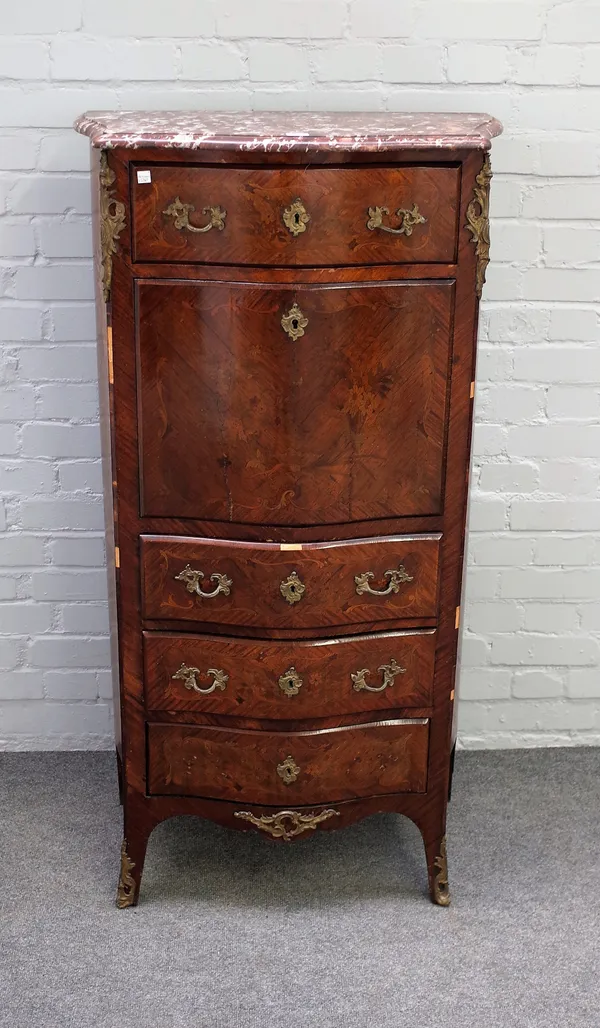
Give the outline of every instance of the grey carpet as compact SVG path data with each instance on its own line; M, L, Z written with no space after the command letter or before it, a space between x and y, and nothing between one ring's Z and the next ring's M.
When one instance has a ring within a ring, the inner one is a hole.
M419 835L413 825L398 816L381 815L346 830L285 847L189 818L165 823L151 836L139 908L119 912L113 904L121 832L113 760L111 754L4 754L0 759L0 866L2 918L0 930L0 1024L12 1028L400 1028L594 1028L599 1022L600 749L458 754L449 829L450 880L454 903L448 910L433 907L425 897L425 864Z

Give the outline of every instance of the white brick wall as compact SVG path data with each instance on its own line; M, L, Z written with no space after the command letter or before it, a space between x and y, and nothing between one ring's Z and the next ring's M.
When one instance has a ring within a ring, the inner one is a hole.
M4 5L0 22L0 533L0 746L99 747L111 745L107 626L99 465L87 141L70 131L73 118L87 108L206 107L236 109L483 110L505 121L505 135L493 144L492 259L483 302L466 604L463 621L460 727L461 744L473 747L600 743L600 357L600 0L171 0L166 4L135 0L23 0Z

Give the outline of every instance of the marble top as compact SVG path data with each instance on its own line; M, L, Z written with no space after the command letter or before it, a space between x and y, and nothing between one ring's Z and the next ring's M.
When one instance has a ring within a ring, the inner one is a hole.
M187 149L211 149L270 152L348 150L375 152L409 148L458 148L489 149L491 139L502 132L502 125L490 115L474 113L364 113L168 111L90 111L78 118L74 126L77 131L90 137L93 146L101 148L125 147L129 148L156 147Z

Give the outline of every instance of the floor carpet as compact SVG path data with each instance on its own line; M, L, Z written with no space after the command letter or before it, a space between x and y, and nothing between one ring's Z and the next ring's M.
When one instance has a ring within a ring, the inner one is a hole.
M399 815L379 815L343 831L318 835L292 846L275 845L256 835L230 832L196 819L177 819L159 826L151 837L139 908L119 911L113 905L121 832L113 756L105 753L4 754L0 758L0 1025L12 1028L388 1028L593 1028L599 1024L600 912L600 749L458 754L448 840L452 907L436 909L426 898L425 862L418 830Z

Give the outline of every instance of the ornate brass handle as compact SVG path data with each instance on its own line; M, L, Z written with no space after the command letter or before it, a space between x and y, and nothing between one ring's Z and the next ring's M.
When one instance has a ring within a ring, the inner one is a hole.
M284 674L279 677L278 682L280 688L286 696L293 696L298 694L303 684L303 680L297 672L294 666L291 666Z
M370 674L369 669L363 669L351 674L351 679L353 683L353 690L358 691L365 690L369 692L378 693L393 685L396 675L405 673L406 669L398 665L393 657L389 664L380 666L378 670L383 672L383 681L381 686L376 687L368 685L366 681L366 676Z
M280 591L282 595L290 605L300 602L306 590L305 586L294 570L287 579L281 582L280 587Z
M378 596L384 596L394 593L398 593L402 583L412 582L414 577L407 573L404 565L399 564L398 569L385 571L384 577L390 579L387 587L382 590L376 590L371 587L369 583L376 575L370 571L355 576L355 581L356 593L360 595L367 593Z
M304 813L288 810L281 811L275 814L257 816L248 811L234 812L234 817L242 819L275 838L288 841L308 830L315 830L320 823L335 816L340 816L340 812L330 809L326 809L317 814L313 813Z
M415 225L426 223L426 218L420 214L417 206L414 202L411 210L400 208L396 210L395 214L400 220L400 224L396 229L383 224L383 216L390 213L388 206L377 206L368 208L368 212L369 218L367 222L367 229L372 230L379 229L389 233L410 236Z
M293 341L295 341L304 335L304 330L308 324L308 319L302 312L297 303L294 303L288 312L281 317L281 324L284 330Z
M276 767L277 773L284 783L284 784L289 785L296 781L299 775L301 770L295 762L292 756L288 755L286 759Z
M229 677L223 670L217 669L208 669L205 675L213 677L214 681L209 687L204 689L199 686L196 680L196 676L200 676L201 672L199 668L187 666L184 662L175 674L171 676L173 680L182 680L186 689L195 691L202 695L209 695L217 689L224 690Z
M302 201L300 198L296 198L289 207L282 212L282 218L284 223L291 234L295 237L306 231L306 226L310 220L310 216L306 210Z
M219 206L207 206L202 209L202 213L210 217L209 224L199 227L192 225L189 220L189 214L195 210L195 205L182 202L178 195L162 213L165 217L172 217L175 229L195 233L205 233L216 227L221 232L225 227L225 219L228 212Z
M215 573L211 574L210 580L218 583L212 592L203 592L200 586L200 580L205 577L203 571L193 570L189 564L178 575L174 576L175 580L185 582L187 591L195 594L204 599L215 598L220 592L227 596L230 594L230 589L233 583L226 575Z

